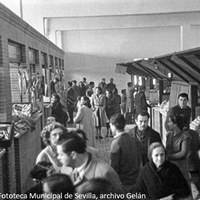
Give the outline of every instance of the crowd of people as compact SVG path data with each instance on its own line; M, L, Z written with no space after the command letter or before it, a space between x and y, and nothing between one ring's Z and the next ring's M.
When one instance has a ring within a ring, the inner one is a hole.
M57 114L53 108L52 111L53 115L48 118L47 124L44 128L41 134L42 140L46 146L37 157L35 165L45 172L35 176L39 183L28 191L29 193L34 191L42 195L53 194L58 195L62 193L62 197L56 197L59 199L65 199L66 195L71 195L71 199L81 198L88 199L92 199L95 197L102 199L115 199L119 198L128 199L149 199L153 200L160 199L164 200L167 199L193 199L191 189L191 181L195 184L198 190L200 189L199 168L199 159L198 155L200 148L199 138L194 136L194 132L189 129L191 109L187 104L188 100L188 95L184 93L179 94L177 105L169 109L165 123L167 132L167 139L166 144L163 144L161 134L152 129L149 125L150 116L148 112L148 107L151 107L146 101L144 90L145 86L137 87L128 82L126 92L122 89L122 96L118 95L116 86L111 78L110 83L106 84L104 77L93 93L94 82L87 83L85 78L79 86L79 92L75 91L76 81L70 82L68 91L70 94L68 102L68 106L73 104L73 118L70 113L68 122L77 124L76 129L70 129L66 127L66 120L61 121L61 110L63 109L61 103L56 103L60 110ZM101 139L101 127L107 127L107 136L112 136L112 142L110 148L110 162L108 163L100 159L95 144L95 138ZM128 120L127 113L132 113L134 116L134 127L126 133L125 128ZM80 88L85 88L83 93ZM55 99L52 106L54 107ZM86 196L78 196L86 194Z
M76 123L79 127L87 132L94 132L93 129L95 128L95 139L103 139L101 132L102 127L107 127L107 137L113 137L109 126L109 122L110 118L113 114L120 113L125 117L128 123L133 123L136 112L143 110L147 110L150 105L147 103L145 93L145 87L143 86L134 85L130 82L127 83L127 88L121 90L121 95L118 94L118 90L115 83L113 78L110 78L110 82L106 84L106 79L102 78L101 82L95 87L95 83L92 81L88 83L85 77L77 84L77 80L68 81L68 87L64 101L62 106L59 96L55 91L56 81L54 83L52 91L52 115L57 119L55 120L65 125L67 121L70 124ZM92 112L93 124L92 126L91 119L91 110ZM60 114L62 111L62 115Z

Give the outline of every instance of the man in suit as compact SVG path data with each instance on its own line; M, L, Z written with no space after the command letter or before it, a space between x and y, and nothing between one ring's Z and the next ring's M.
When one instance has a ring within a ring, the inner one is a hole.
M182 116L185 122L185 128L189 128L190 121L191 115L191 108L188 106L187 105L189 98L188 99L188 94L184 93L180 93L178 96L178 103L177 105L170 108L167 114L166 120L165 123L165 128L167 132L169 130L168 125L170 115L171 116L179 115Z
M149 145L154 142L158 142L162 143L161 140L160 134L148 126L149 118L150 117L148 112L144 111L140 111L142 112L137 113L135 118L136 126L132 129L129 132L130 135L136 139L138 150L141 154L141 159L143 167L148 161L148 158L147 153Z

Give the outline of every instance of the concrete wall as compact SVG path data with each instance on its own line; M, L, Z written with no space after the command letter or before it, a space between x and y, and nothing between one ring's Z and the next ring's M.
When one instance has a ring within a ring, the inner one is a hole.
M21 0L23 8L23 16L24 20L30 24L40 32L43 33L43 17L58 17L91 16L119 15L133 14L135 15L148 14L167 13L171 13L196 11L200 11L200 1L198 0L150 0L102 0L54 0L35 0L33 1ZM20 0L0 0L0 2L11 9L15 13L20 16Z
M125 15L80 17L70 17L50 18L46 19L46 36L60 46L66 53L66 77L70 80L72 79L81 80L81 77L86 76L88 80L92 80L96 83L100 81L102 77L102 75L107 78L114 77L118 88L120 90L125 87L127 82L130 81L130 76L124 75L120 75L120 79L115 72L115 66L117 62L128 62L138 58L153 57L199 46L199 35L200 27L199 22L200 12L181 12L179 13L170 13L139 15Z
M180 31L178 27L173 27L173 26L168 28L168 33L165 27L143 28L108 29L106 30L91 30L69 31L63 31L62 38L62 47L66 54L66 76L69 80L72 79L81 80L82 76L86 76L88 80L92 80L98 83L103 76L108 80L113 76L119 90L126 87L127 82L131 80L129 75L119 74L115 73L115 69L116 63L133 61L134 58L146 57L150 57L153 55L158 55L180 49L180 39L178 36ZM145 34L149 32L148 36Z

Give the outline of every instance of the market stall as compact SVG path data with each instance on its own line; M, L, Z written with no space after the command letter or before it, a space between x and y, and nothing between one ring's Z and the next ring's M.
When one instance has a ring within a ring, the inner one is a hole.
M1 4L0 7L0 26L4 28L0 28L0 44L1 48L0 61L0 70L1 68L0 79L1 84L0 91L1 95L0 102L0 180L1 184L0 189L0 193L22 193L32 186L33 182L30 178L29 173L33 167L37 156L41 149L41 141L40 134L45 124L45 120L50 114L50 106L49 108L51 93L50 82L55 76L59 76L60 83L59 92L62 90L64 63L64 52L54 44L6 7ZM13 125L12 137L9 137L8 131L4 129L9 123ZM44 101L48 108L44 110Z
M125 63L118 63L117 65L118 69L121 65L121 67L127 67L126 72L132 76L136 76L138 80L140 76L142 81L143 82L139 83L146 86L146 91L145 91L148 102L153 106L156 106L154 110L154 107L150 110L151 117L150 120L150 125L162 135L162 129L160 113L157 108L158 108L157 105L162 103L164 101L168 101L169 99L169 87L171 84L171 79L168 75L169 71L167 70L160 70L157 64L157 63L150 59L149 60L145 59L140 59L142 60L137 60L133 62ZM157 122L155 120L156 118Z
M164 144L166 139L166 131L164 125L169 107L175 106L177 104L178 96L179 94L184 92L188 94L189 98L188 106L190 106L192 110L191 116L191 120L200 115L200 81L199 77L200 73L200 48L195 48L184 51L176 52L169 54L153 58L142 59L127 63L121 63L116 65L121 66L126 66L127 68L126 72L132 75L145 77L146 82L142 84L146 84L148 90L147 93L147 97L150 103L154 105L151 112L152 115L151 120L151 124L153 128L161 134Z

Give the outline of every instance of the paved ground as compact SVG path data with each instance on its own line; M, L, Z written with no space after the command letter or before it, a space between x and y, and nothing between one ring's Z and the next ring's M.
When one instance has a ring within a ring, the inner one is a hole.
M102 132L103 139L99 140L96 140L96 148L98 149L99 153L99 157L103 160L109 163L109 156L110 150L110 146L112 142L112 138L108 137L110 138L105 137L106 135L106 128L104 128L103 127ZM126 125L125 130L126 131L130 130L134 125Z
M108 163L109 163L110 146L112 142L112 138L108 137L106 137L106 132L107 132L105 127L102 128L102 133L103 139L100 139L96 140L96 149L98 149L99 155L100 158ZM125 130L126 131L128 132L134 125L132 124L130 125L126 125ZM70 128L74 128L75 127L71 124L68 125L69 130Z

